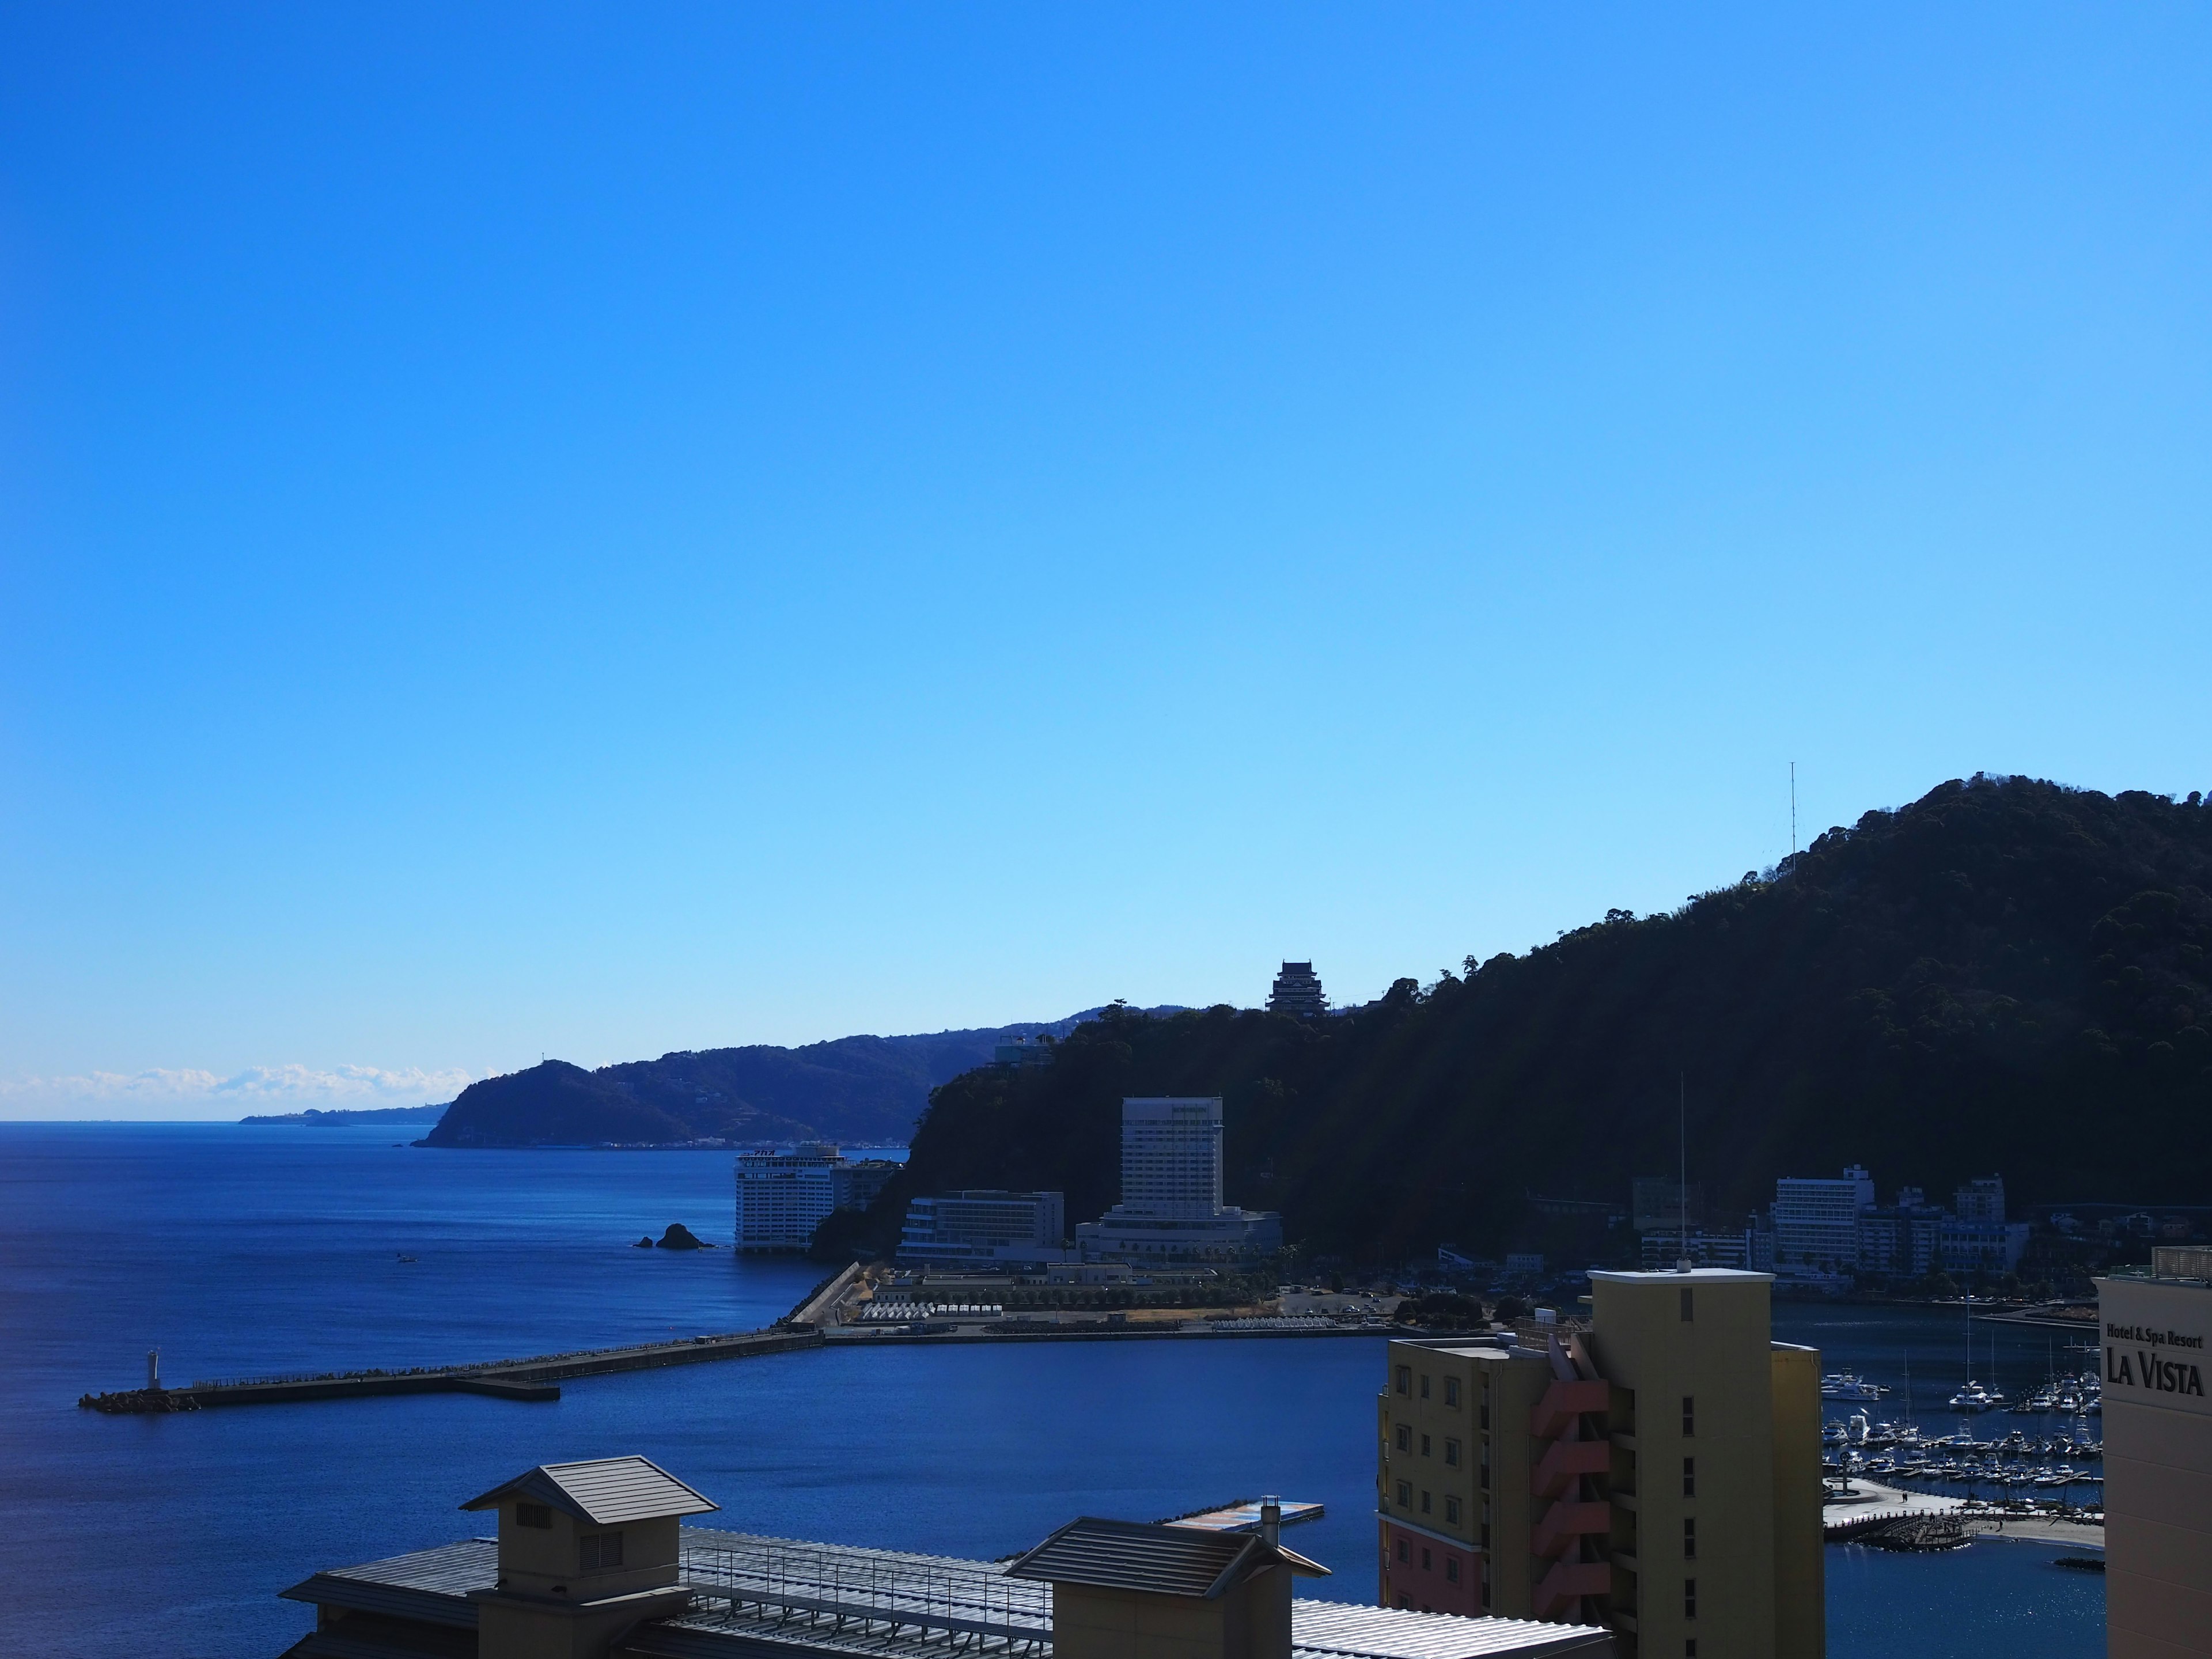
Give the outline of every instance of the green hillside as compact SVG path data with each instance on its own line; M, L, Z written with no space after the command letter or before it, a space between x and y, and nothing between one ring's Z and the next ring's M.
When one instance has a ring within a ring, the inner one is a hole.
M1046 1069L970 1071L934 1091L908 1170L864 1224L823 1243L890 1242L907 1195L969 1186L1062 1188L1071 1221L1095 1215L1116 1196L1118 1102L1124 1094L1219 1093L1225 1097L1229 1201L1282 1210L1292 1240L1362 1260L1389 1259L1447 1240L1497 1249L1525 1224L1527 1194L1625 1201L1632 1176L1674 1168L1677 1075L1686 1078L1690 1159L1717 1212L1743 1212L1771 1197L1773 1178L1867 1163L1886 1196L1901 1182L1942 1192L1969 1175L2001 1171L2016 1200L2204 1200L2212 1189L2211 809L2137 792L2113 798L2039 781L1978 777L1825 835L1782 870L1698 896L1672 914L1640 918L1619 911L1525 956L1500 955L1426 987L1401 980L1381 1002L1315 1024L1224 1007L1159 1018L1121 1012L1073 1030Z

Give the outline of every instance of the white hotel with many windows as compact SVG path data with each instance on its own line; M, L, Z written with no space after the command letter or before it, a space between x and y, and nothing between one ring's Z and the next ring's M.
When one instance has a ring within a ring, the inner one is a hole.
M1084 1261L1126 1261L1133 1263L1233 1262L1279 1251L1283 1244L1279 1215L1249 1212L1222 1204L1222 1099L1218 1097L1128 1097L1122 1103L1121 1201L1095 1223L1080 1224L1076 1229L1078 1250Z

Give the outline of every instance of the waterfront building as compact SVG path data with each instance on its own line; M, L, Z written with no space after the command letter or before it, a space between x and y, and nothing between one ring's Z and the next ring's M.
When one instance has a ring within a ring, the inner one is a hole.
M2014 1271L2024 1254L2030 1230L2027 1224L1961 1218L1945 1214L1937 1224L1938 1256L1946 1273L1994 1276Z
M1325 1013L1328 1006L1322 986L1310 962L1285 962L1274 980L1266 1005L1269 1011L1300 1018L1318 1018Z
M1283 1242L1279 1215L1249 1212L1222 1203L1222 1099L1216 1097L1127 1097L1122 1102L1121 1200L1097 1222L1079 1224L1077 1249L1085 1261L1122 1260L1139 1263L1185 1261L1229 1262L1255 1259L1279 1251Z
M1771 1340L1771 1274L1701 1268L1663 1273L1592 1272L1591 1322L1581 1331L1537 1322L1498 1342L1394 1340L1379 1407L1378 1519L1381 1600L1396 1607L1607 1624L1626 1659L1820 1659L1825 1643L1818 1352Z
M1895 1205L1871 1206L1860 1212L1857 1219L1857 1265L1860 1270L1899 1278L1917 1278L1930 1273L1942 1260L1941 1228L1947 1218L1942 1209L1922 1203L1918 1188L1903 1188Z
M626 1456L535 1468L462 1506L497 1512L496 1539L474 1539L314 1574L282 1595L316 1607L316 1627L286 1650L284 1659L1613 1659L1615 1639L1603 1627L1433 1615L1297 1599L1292 1581L1328 1571L1281 1544L1282 1506L1262 1499L1254 1527L1224 1527L1197 1516L1187 1525L1078 1518L1013 1561L977 1561L767 1537L681 1524L718 1506L646 1458Z
M2212 1248L2154 1246L2150 1277L2099 1279L2102 1365L2107 1651L2112 1659L2172 1659L2212 1655L2212 1397L2206 1392L2212 1384Z
M890 1160L846 1160L835 1145L805 1142L789 1149L750 1151L738 1157L735 1172L735 1249L746 1252L805 1252L821 1223L837 1209L863 1209L872 1203L902 1166Z
M1753 1240L1752 1229L1747 1225L1740 1231L1692 1231L1686 1234L1647 1233L1639 1241L1642 1266L1646 1270L1656 1271L1674 1267L1685 1255L1693 1266L1750 1269L1753 1263Z
M1850 1166L1839 1179L1779 1178L1773 1210L1777 1268L1784 1273L1796 1270L1830 1274L1854 1267L1857 1262L1858 1212L1875 1205L1874 1182L1863 1167Z
M1036 1266L1065 1261L1067 1256L1063 1195L1058 1192L1018 1192L977 1189L915 1198L909 1201L897 1253L898 1262L921 1265L1004 1264Z

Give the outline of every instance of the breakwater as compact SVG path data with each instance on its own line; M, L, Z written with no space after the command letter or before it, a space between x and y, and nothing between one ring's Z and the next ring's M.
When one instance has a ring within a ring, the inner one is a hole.
M107 1413L160 1414L229 1407L428 1393L467 1393L521 1402L557 1401L562 1381L593 1376L757 1356L822 1346L823 1337L811 1329L773 1328L532 1357L454 1367L348 1372L198 1382L179 1388L149 1388L82 1395L79 1407Z

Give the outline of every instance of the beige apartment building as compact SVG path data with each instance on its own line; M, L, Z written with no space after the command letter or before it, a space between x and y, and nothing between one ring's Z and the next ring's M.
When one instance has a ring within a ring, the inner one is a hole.
M2212 1249L2163 1247L2154 1249L2151 1279L2100 1279L2106 1510L2107 1650L2112 1659L2165 1659L2212 1655L2212 1400L2208 1400L2208 1339L2212 1339Z
M1382 1601L1396 1607L1607 1625L1632 1659L1820 1659L1825 1649L1818 1352L1771 1342L1770 1274L1705 1268L1668 1273L1593 1273L1589 1328L1510 1343L1394 1341L1379 1410L1378 1522Z

